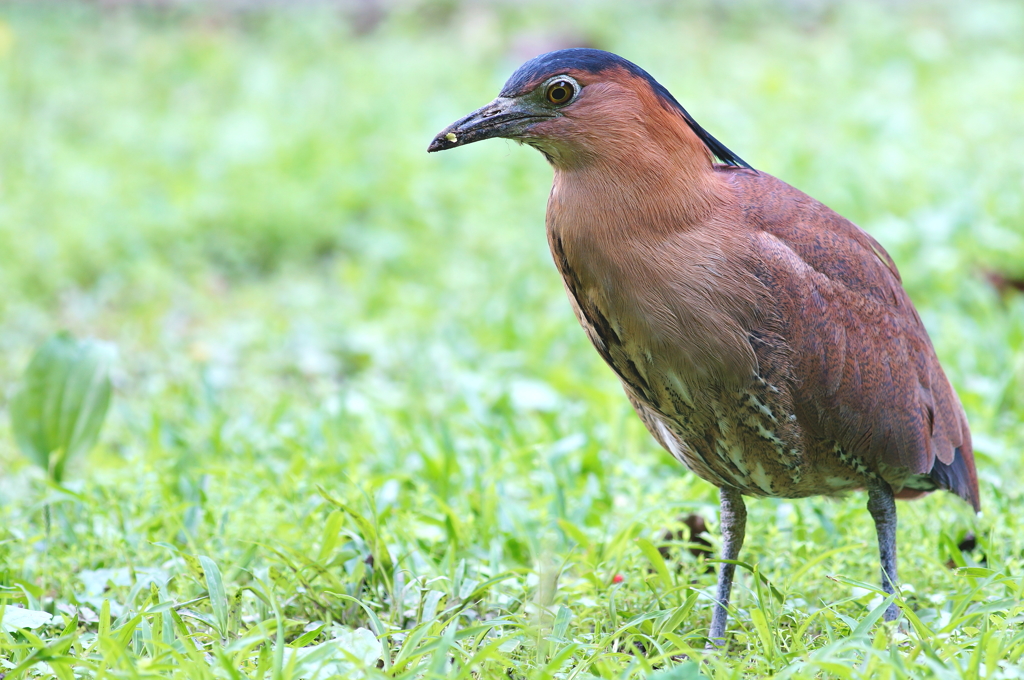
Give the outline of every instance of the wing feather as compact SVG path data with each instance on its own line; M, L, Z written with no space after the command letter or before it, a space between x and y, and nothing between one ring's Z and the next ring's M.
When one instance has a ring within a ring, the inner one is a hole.
M930 475L937 485L951 490L978 507L977 482L966 416L956 394L942 370L926 330L902 286L895 263L876 240L853 224L805 194L766 174L733 173L760 261L758 274L775 304L778 324L790 346L795 378L794 400L802 425L816 436L834 441L878 470L895 469L914 475Z

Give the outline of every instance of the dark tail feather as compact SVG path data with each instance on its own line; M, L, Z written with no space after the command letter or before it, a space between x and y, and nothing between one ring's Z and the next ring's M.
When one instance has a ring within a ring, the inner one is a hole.
M975 468L973 464L973 457L968 458L962 454L961 447L957 447L954 452L954 457L950 464L946 464L936 458L932 469L929 475L939 487L953 492L971 504L976 512L980 510L980 501Z

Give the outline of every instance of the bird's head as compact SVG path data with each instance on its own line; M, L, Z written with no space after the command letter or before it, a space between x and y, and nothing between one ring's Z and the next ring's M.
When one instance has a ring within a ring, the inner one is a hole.
M625 154L658 136L669 138L685 136L707 157L709 165L713 154L727 165L750 167L698 125L668 91L640 67L614 54L596 49L572 48L543 54L525 63L508 80L495 100L455 122L439 133L427 148L429 152L442 151L493 137L512 139L538 148L556 168L568 168L585 164L597 158Z

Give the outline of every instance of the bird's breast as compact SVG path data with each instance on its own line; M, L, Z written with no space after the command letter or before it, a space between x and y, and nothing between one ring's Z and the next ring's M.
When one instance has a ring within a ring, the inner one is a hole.
M777 405L776 389L750 371L748 380L726 380L693 366L700 352L686 346L684 334L676 334L675 342L659 342L651 319L641 318L648 306L625 285L616 286L617 277L598 276L587 267L574 264L560 235L551 234L551 250L577 318L602 358L615 371L648 428L667 450L703 478L720 486L727 485L756 495L785 495L788 488L801 482L799 446L787 421L791 409Z
M635 288L636 278L627 283L614 273L627 264L604 262L601 270L572 258L571 247L557 231L548 231L551 250L577 318L600 355L617 374L640 417L661 445L700 477L716 485L735 488L748 495L791 497L834 493L863 485L864 474L838 457L821 442L807 442L794 411L790 390L792 382L782 339L747 329L735 318L708 323L699 306L684 299L653 301ZM729 323L741 328L743 349L750 353L752 361L723 362L723 357L735 350L735 329L728 328ZM665 319L651 318L653 310L665 310L686 306L675 315L691 314L691 326L677 331L679 318ZM644 266L634 265L634 271L645 271ZM657 290L657 282L646 280ZM716 310L728 309L723 303Z

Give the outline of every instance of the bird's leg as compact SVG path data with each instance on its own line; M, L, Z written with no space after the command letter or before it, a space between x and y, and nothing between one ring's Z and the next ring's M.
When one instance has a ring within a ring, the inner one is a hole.
M737 560L745 535L746 513L745 505L741 494L734 489L722 488L720 492L720 524L723 560ZM708 644L709 649L723 646L725 642L725 632L728 614L727 610L736 564L720 563L719 568L716 595L716 601L714 606Z
M868 501L867 508L875 523L880 555L882 589L889 594L893 593L898 582L896 548L897 515L894 496L889 484L879 479L868 481ZM899 610L894 602L887 609L884 616L885 621L896 620Z

